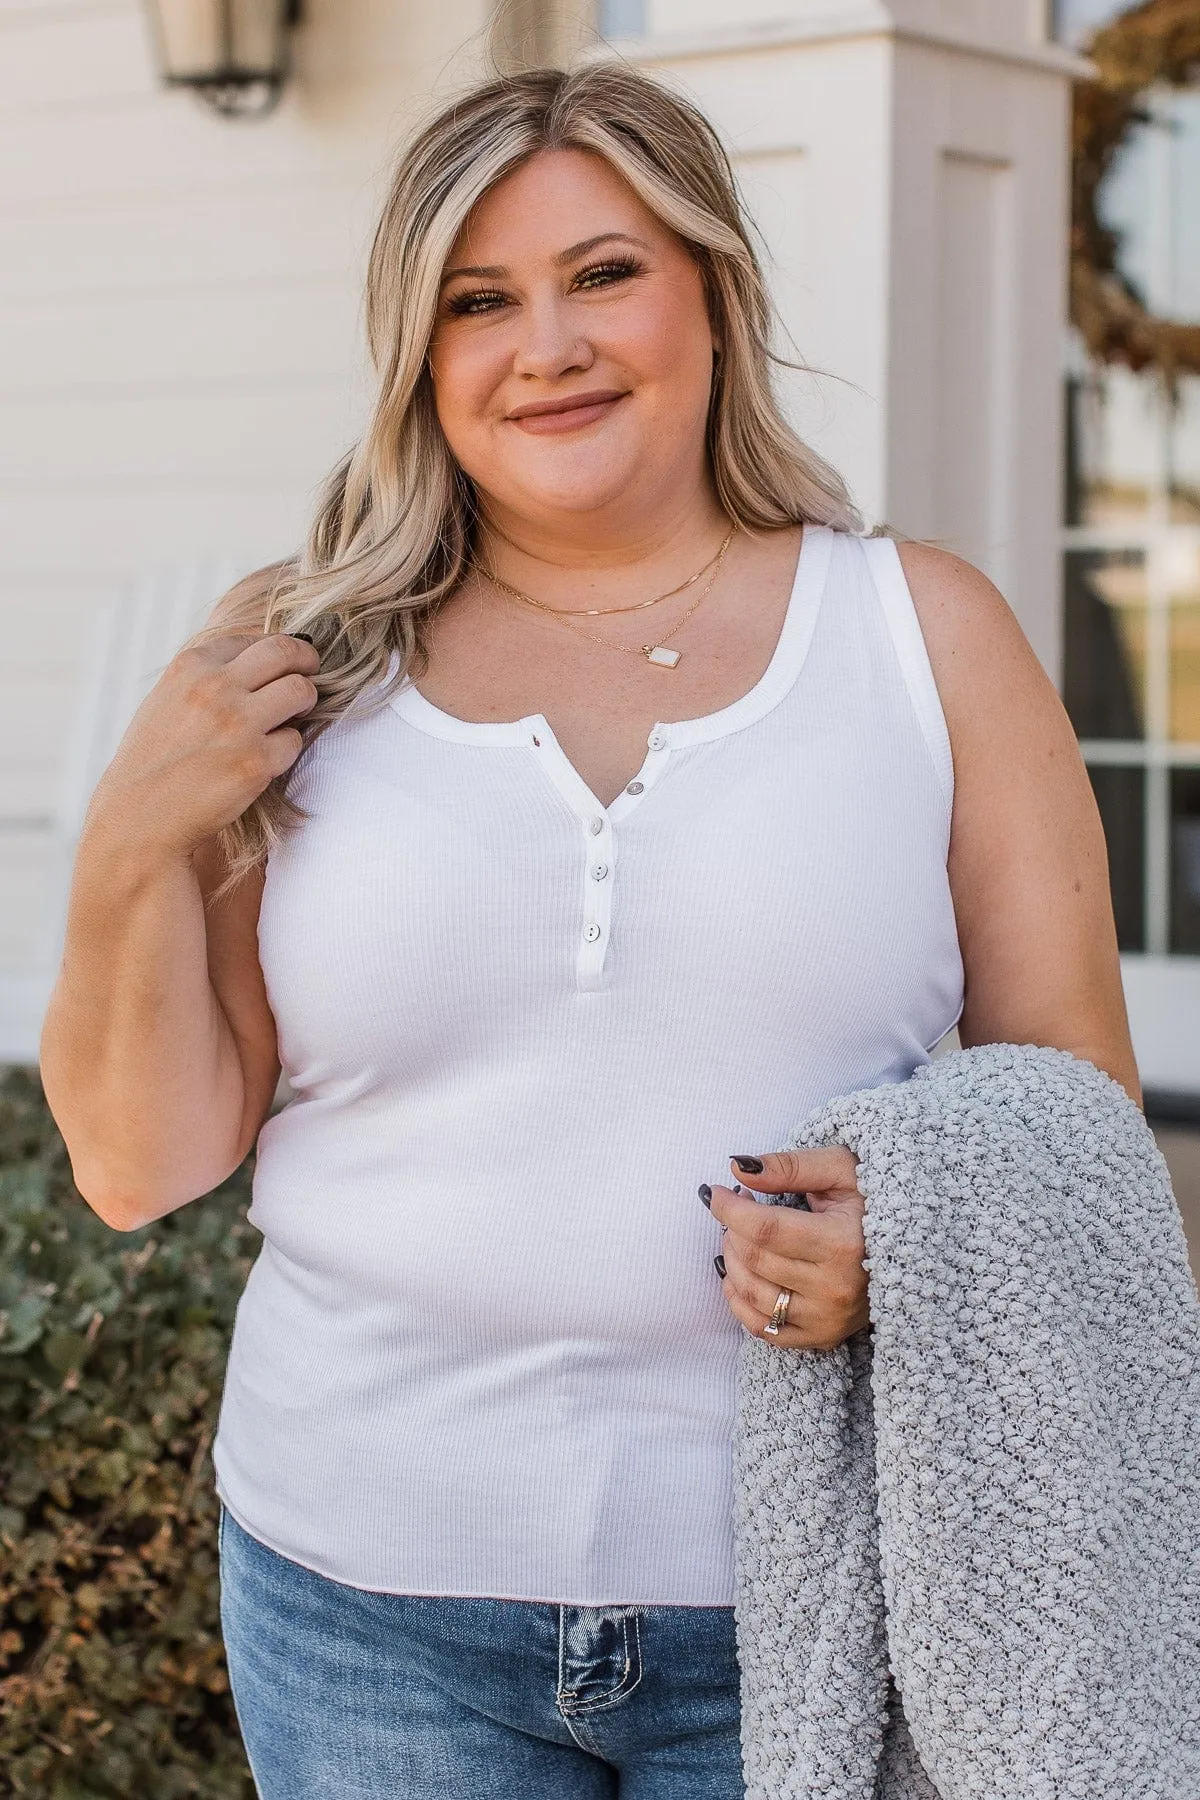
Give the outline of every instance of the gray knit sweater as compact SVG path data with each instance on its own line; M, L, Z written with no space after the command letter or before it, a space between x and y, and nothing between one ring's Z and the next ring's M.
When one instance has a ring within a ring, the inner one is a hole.
M838 1099L807 1122L794 1144L847 1144L861 1159L873 1325L836 1352L783 1351L749 1336L744 1347L736 1447L739 1653L742 1668L744 1761L751 1800L1200 1800L1200 1309L1166 1169L1141 1115L1115 1082L1064 1052L999 1044L945 1056L907 1082Z

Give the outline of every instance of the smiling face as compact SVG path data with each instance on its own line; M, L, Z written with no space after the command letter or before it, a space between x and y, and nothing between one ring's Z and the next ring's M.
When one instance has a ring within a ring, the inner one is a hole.
M448 260L429 356L439 421L453 455L476 485L493 516L547 524L566 515L639 516L679 503L685 491L709 486L705 444L714 344L699 267L683 242L644 205L612 167L596 155L572 149L541 151L489 191L471 213Z

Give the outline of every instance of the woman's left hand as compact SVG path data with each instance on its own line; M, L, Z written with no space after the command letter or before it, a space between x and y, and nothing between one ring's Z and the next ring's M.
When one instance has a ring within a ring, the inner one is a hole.
M857 1186L857 1160L847 1148L835 1147L815 1150L789 1151L748 1159L762 1164L761 1173L732 1160L741 1187L768 1194L805 1193L812 1210L765 1204L725 1186L711 1188L711 1212L725 1228L717 1272L724 1263L723 1290L732 1312L754 1335L762 1337L782 1288L791 1292L786 1324L765 1341L787 1348L832 1349L870 1322L863 1225L865 1201Z

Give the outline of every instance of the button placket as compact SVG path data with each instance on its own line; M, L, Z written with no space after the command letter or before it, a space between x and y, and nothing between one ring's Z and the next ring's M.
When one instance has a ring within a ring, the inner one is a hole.
M541 757L546 772L579 821L582 839L581 873L583 893L576 956L577 980L583 990L603 988L606 956L611 928L616 850L613 826L627 816L651 788L667 761L671 742L668 730L656 724L647 737L647 754L641 767L607 809L597 812L598 801L560 747L543 714L521 722L529 743Z
M577 978L581 989L594 990L603 986L604 968L611 927L612 870L615 859L615 845L612 824L606 816L593 816L582 821L582 905L583 921L577 957Z
M669 743L668 733L656 725L647 738L647 758L637 776L628 783L606 814L592 816L584 822L585 841L584 924L577 959L577 974L580 988L597 989L603 985L604 966L611 928L613 882L612 875L615 862L614 816L619 819L650 786L666 759Z
M606 814L592 816L584 821L586 855L584 887L584 924L577 959L578 984L585 989L597 989L603 985L604 966L611 928L613 882L612 873L615 862L614 816L618 818L646 791L665 761L669 745L668 733L656 725L647 736L647 757L637 776L628 783Z
M647 755L642 766L614 800L609 810L613 819L618 822L628 815L634 807L650 789L665 766L670 745L669 733L662 727L657 725L647 737Z

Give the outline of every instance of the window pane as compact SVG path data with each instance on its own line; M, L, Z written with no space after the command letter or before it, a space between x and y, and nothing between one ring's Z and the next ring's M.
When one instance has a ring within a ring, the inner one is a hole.
M1167 445L1170 422L1160 378L1153 374L1136 374L1121 366L1086 370L1083 348L1073 340L1073 356L1079 371L1068 381L1066 522L1071 525L1140 525L1165 486Z
M1171 882L1172 894L1170 948L1173 953L1200 954L1200 769L1175 769L1171 776Z
M1171 515L1174 522L1200 523L1200 376L1183 375L1177 378L1178 399L1171 416Z
M1165 309L1174 317L1190 322L1200 320L1200 211L1195 202L1200 186L1200 85L1171 92L1169 99L1169 145L1172 162L1170 188L1170 216L1169 220L1171 271Z
M1144 727L1144 684L1146 631L1144 561L1141 551L1068 551L1065 569L1065 643L1064 700L1077 733L1082 738L1141 738Z
M1169 680L1169 734L1174 742L1200 744L1200 541L1173 535L1164 550L1164 570L1170 603L1168 630Z
M1119 271L1150 312L1186 322L1200 318L1200 212L1193 202L1200 176L1200 90L1147 88L1140 97L1140 118L1127 132L1098 193L1098 209L1102 223L1117 234Z
M1093 766L1088 770L1104 825L1108 850L1110 879L1119 946L1123 952L1139 952L1145 947L1143 874L1145 798L1145 777L1142 768Z
M1200 599L1189 604L1172 606L1170 625L1171 692L1170 699L1170 734L1176 743L1200 744Z

